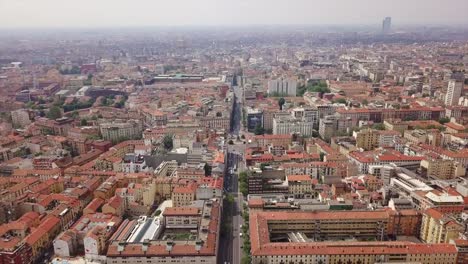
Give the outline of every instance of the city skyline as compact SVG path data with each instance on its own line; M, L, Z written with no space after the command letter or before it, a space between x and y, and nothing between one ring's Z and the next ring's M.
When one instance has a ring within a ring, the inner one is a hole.
M461 0L450 0L448 5L446 1L434 0L427 1L417 0L409 2L401 0L391 1L375 1L367 0L345 1L338 0L326 1L317 0L311 1L298 0L290 2L260 0L256 1L239 1L234 5L228 1L223 0L219 1L210 0L192 1L180 0L168 2L142 0L138 3L126 0L115 1L103 0L98 2L87 0L83 0L77 5L71 5L62 1L52 0L37 1L23 0L0 0L0 28L71 28L82 27L86 28L105 27L175 26L237 26L260 25L378 25L384 17L392 17L395 25L468 25L468 20L463 11L468 9L468 2Z
M468 264L468 15L468 0L229 0L83 0L79 1L37 0L0 0L0 219L0 263L17 264L345 264Z

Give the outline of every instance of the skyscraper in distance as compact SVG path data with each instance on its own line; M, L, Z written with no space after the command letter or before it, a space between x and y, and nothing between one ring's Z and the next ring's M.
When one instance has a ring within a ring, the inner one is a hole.
M451 79L449 80L447 92L445 98L445 105L449 106L452 105L457 105L458 101L462 94L462 92L464 88L464 79L465 81L464 74L461 72L457 72L452 74Z
M391 17L385 17L384 21L383 19L382 28L382 33L385 34L389 33L391 30Z

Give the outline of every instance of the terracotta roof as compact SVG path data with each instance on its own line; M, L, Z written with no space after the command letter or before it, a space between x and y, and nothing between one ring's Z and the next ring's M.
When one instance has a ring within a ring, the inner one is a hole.
M409 242L396 242L392 241L378 242L317 242L295 243L271 243L269 237L268 221L277 220L293 221L299 219L303 219L313 221L317 219L353 219L357 220L362 219L391 219L388 211L362 211L340 212L328 212L250 212L250 219L251 251L253 256L292 255L348 255L363 254L370 255L393 254L456 254L457 250L454 245L444 244L417 244Z
M104 204L104 200L100 198L95 198L83 209L86 210L90 210L94 213L95 212Z
M308 175L288 175L287 178L288 181L307 181L311 182L312 180L310 176Z
M118 241L125 239L125 234L134 227L135 221L125 221L126 224L122 224L111 239L115 242L108 246L107 257L109 258L126 256L124 257L134 256L138 257L142 256L146 257L159 256L215 256L218 250L217 248L218 242L217 244L220 216L219 204L217 202L213 202L207 233L207 237L199 251L197 251L194 244L191 244L175 242L170 252L166 250L166 245L158 242L149 244L146 252L143 251L143 247L138 243L125 245L122 251L118 251Z
M263 207L264 201L260 198L251 198L253 199L249 199L248 202L249 207L261 207L259 208Z
M170 207L166 208L163 214L165 216L198 216L199 214L199 209L194 207Z
M448 123L446 123L445 126L452 129L460 131L464 130L466 128L462 125L450 122Z
M443 218L444 216L444 214L437 210L433 208L430 208L426 210L425 213L426 214L435 219L439 220Z

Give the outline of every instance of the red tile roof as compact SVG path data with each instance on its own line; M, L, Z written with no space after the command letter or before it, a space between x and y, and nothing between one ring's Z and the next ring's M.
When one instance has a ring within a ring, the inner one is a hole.
M392 241L378 242L324 242L288 243L274 243L270 242L268 225L268 221L273 220L283 220L287 221L301 219L311 220L320 219L374 219L379 220L391 219L388 211L362 211L340 212L327 212L250 212L250 221L251 252L253 256L292 255L348 255L363 254L370 255L393 254L457 254L457 250L454 245L444 244L419 244L408 242L396 242Z
M308 175L288 175L287 178L287 180L292 182L293 181L307 181L311 182L312 180L310 176Z
M199 214L199 209L194 207L170 207L166 208L163 214L165 216L198 216Z

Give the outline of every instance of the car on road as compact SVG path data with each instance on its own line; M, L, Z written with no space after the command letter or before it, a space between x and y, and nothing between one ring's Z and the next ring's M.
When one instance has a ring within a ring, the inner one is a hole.
M239 237L242 237L242 232L240 232L239 235Z

